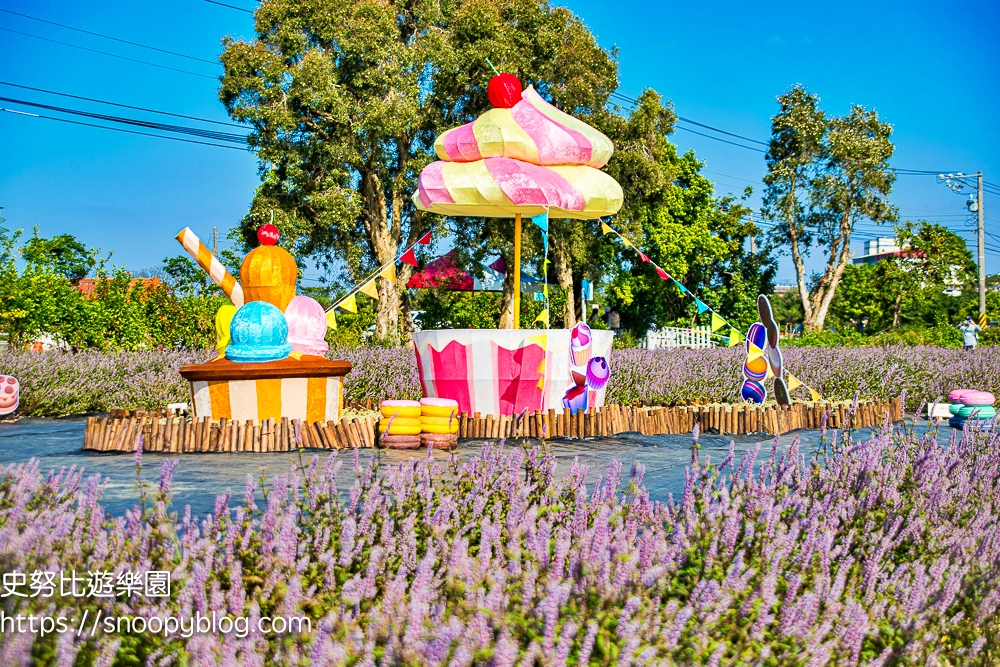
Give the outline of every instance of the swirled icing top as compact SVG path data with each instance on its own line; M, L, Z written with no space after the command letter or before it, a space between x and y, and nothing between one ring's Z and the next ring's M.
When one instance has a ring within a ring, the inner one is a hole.
M444 132L435 142L435 151L441 160L449 162L471 162L490 157L507 157L537 165L584 165L600 169L607 163L613 152L613 144L607 137L586 123L558 109L540 97L530 85L522 94L522 99L511 108L493 108L473 122Z

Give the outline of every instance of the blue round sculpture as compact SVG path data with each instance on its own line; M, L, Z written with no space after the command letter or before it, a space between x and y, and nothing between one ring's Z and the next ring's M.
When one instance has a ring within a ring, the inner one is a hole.
M763 324L758 322L751 325L746 336L746 344L747 350L749 353L751 344L761 349L765 349L767 343L766 330Z
M237 363L251 363L272 361L288 357L292 351L291 344L287 342L288 328L284 314L274 305L265 301L252 301L241 307L233 317L230 326L230 343L226 348L226 358Z
M748 401L758 404L763 403L766 399L767 394L766 390L760 383L753 380L746 379L741 389L741 398Z

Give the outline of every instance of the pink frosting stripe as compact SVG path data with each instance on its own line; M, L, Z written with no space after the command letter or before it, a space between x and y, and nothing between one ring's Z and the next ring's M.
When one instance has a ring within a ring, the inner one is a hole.
M442 172L445 163L441 161L436 161L427 165L420 173L418 193L421 202L425 207L429 207L434 203L455 203L445 184Z
M486 166L494 180L508 198L516 205L530 204L557 207L567 210L584 210L585 198L574 186L561 176L543 167L505 157L485 158Z
M543 114L526 99L523 99L512 108L512 118L531 138L537 146L541 165L587 164L592 159L593 149L590 140L580 132L566 127Z
M473 123L468 123L446 132L443 138L444 147L447 154L450 159L457 162L466 162L482 159L473 130Z

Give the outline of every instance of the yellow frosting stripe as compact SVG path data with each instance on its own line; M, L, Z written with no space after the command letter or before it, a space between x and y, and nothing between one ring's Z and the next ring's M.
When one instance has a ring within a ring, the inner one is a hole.
M606 215L610 212L617 212L623 204L623 192L619 183L610 176L600 170L584 166L553 166L548 168L563 177L583 195L585 200L584 214L593 213L600 215ZM597 217L589 215L581 215L573 217Z
M592 148L592 156L588 165L594 167L600 167L608 163L613 152L613 144L610 139L600 132L586 123L560 110L542 99L531 85L522 92L522 99L528 102L541 113L557 123L582 134L590 141Z
M497 184L488 170L484 160L466 163L445 163L442 168L442 177L446 187L456 205L480 205L515 206Z
M502 156L537 164L541 163L538 149L533 139L514 120L510 109L494 108L477 118L473 125L473 130L482 158Z

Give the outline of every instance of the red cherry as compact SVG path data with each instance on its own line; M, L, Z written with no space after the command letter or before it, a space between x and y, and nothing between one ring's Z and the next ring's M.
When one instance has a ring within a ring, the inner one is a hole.
M511 108L521 100L522 96L522 84L514 75L507 73L502 73L491 78L487 89L488 97L492 105L497 108Z
M272 246L277 244L280 236L280 233L277 227L272 224L268 223L261 226L258 230L257 235L259 242L263 245Z

